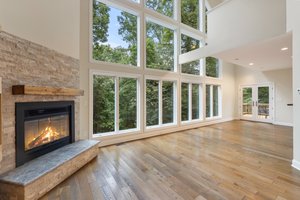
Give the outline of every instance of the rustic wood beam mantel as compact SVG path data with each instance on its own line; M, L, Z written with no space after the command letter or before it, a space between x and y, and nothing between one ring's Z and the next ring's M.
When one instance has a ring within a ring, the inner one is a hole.
M48 87L38 86L20 85L16 85L12 86L12 94L15 95L41 95L60 96L82 96L84 95L84 91L79 89L69 88Z

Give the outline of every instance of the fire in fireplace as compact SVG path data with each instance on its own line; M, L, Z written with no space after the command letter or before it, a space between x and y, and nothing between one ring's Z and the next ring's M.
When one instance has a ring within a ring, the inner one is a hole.
M62 101L60 102L40 102L20 103L16 103L16 162L17 166L21 165L28 161L61 147L74 141L74 101Z

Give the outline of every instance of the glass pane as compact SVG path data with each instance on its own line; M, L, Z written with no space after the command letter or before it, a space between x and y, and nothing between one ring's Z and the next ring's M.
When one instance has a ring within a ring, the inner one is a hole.
M174 71L174 31L165 27L159 25L149 21L147 21L147 25L146 26L147 30L146 51L146 62L147 68L150 68L170 71Z
M25 151L35 148L54 141L59 140L65 137L69 136L69 131L70 133L69 126L70 128L69 121L69 115L65 114L67 115L62 115L49 117L40 119L34 120L25 121L24 128L24 143Z
M219 60L215 58L211 57L207 57L206 60L206 76L213 77L214 77L218 78L219 76Z
M104 76L94 75L93 86L93 121L93 132L94 134L98 133L113 132L115 129L115 82L114 77L108 77Z
M199 0L181 0L181 22L189 26L199 30L200 19L199 8Z
M165 15L169 17L173 17L173 11L174 5L173 0L147 0L146 2L146 6L149 8L154 10L161 14Z
M210 85L206 85L206 116L207 118L211 117L211 108L210 110L211 106L211 94L210 90L211 86Z
M200 40L198 40L183 34L181 34L181 54L186 53L199 48L200 44Z
M131 14L99 2L95 0L93 2L93 58L96 60L108 62L137 66L137 16Z
M258 118L261 119L268 119L270 118L269 111L269 87L258 87Z
M200 117L200 98L199 94L200 96L200 92L199 90L200 86L197 84L192 84L192 119L199 119Z
M147 126L158 125L159 123L159 81L153 80L146 80L146 121L147 121L146 124Z
M132 78L120 78L119 81L119 129L122 130L137 128L137 80Z
M187 83L182 83L181 86L181 120L184 121L188 121L189 119L189 84Z
M194 61L187 63L181 65L181 72L183 73L196 75L200 75L200 71L201 63L200 65L201 61L199 60L195 60L197 61Z
M219 116L219 86L213 86L213 114L214 118L215 116Z
M243 91L243 100L242 115L248 117L252 117L252 92L252 88L243 88L242 93Z
M169 123L173 123L174 121L174 83L172 82L167 81L163 81L162 88L162 113L162 123L164 124Z

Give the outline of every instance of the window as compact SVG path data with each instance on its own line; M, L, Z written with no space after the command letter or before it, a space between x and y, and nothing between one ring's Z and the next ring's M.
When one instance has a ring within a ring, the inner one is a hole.
M220 86L214 85L206 85L206 116L207 118L216 117L220 116L220 96Z
M202 118L201 115L201 87L199 84L189 83L182 83L181 86L181 120L184 121L198 120Z
M146 5L147 7L156 11L159 13L173 18L173 14L174 4L173 0L146 0Z
M153 80L147 79L146 82L146 124L148 127L151 126L158 126L164 124L174 124L175 120L175 100L176 96L175 89L175 82L173 81L169 81Z
M146 27L147 36L146 41L146 62L147 68L150 68L170 71L174 71L174 56L175 58L174 51L174 31L170 29L147 20Z
M181 34L181 53L186 53L199 48L200 46L200 40L198 40L183 34Z
M138 65L138 44L137 29L138 17L132 14L97 1L98 0L94 0L93 3L93 59L100 61L129 65L136 66Z
M193 28L198 30L200 29L200 25L202 24L200 20L201 18L200 13L201 5L200 7L201 0L181 0L181 22Z
M198 60L187 63L181 65L181 72L187 74L198 75L202 75L202 71L203 61L201 58L200 60Z
M219 72L220 68L219 64L219 60L215 58L211 57L206 57L205 61L206 63L206 76L210 77L219 78Z
M93 134L100 134L112 132L118 132L131 129L138 129L138 123L137 112L139 103L138 102L138 82L137 78L133 78L101 75L93 75Z

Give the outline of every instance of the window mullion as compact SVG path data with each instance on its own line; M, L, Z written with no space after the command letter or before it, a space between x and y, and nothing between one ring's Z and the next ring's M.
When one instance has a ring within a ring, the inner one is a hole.
M119 132L119 77L115 77L115 132Z

